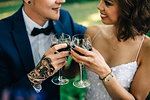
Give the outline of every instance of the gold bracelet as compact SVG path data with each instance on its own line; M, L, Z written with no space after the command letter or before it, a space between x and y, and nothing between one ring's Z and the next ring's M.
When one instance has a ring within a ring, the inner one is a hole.
M108 82L111 78L115 77L114 76L112 72L112 69L111 72L102 79L99 77L100 80L105 80L103 81Z

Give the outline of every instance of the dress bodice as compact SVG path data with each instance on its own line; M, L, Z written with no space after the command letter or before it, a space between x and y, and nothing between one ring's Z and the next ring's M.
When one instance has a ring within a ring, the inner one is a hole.
M97 74L86 69L87 77L88 81L89 80L91 84L88 88L87 86L86 95L86 100L111 100L111 97L109 95L102 82L99 78L99 76ZM130 86L131 83L138 67L137 62L138 61L134 61L126 64L122 64L111 68L113 73L120 84L127 90L129 90Z

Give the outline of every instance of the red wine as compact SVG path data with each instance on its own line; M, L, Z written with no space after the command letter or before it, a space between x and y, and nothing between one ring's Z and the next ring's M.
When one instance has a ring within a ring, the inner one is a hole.
M66 45L68 46L65 48L63 48L56 51L60 52L65 51L69 51L70 47L71 49L70 45Z
M51 47L52 47L56 45L56 43L55 43L50 46Z
M85 55L74 49L72 50L74 51L80 55L82 56L86 56Z
M68 46L65 48L63 48L56 51L60 52L65 51L69 51L70 47L71 49L70 45L66 45ZM52 44L51 47L55 46L57 44Z

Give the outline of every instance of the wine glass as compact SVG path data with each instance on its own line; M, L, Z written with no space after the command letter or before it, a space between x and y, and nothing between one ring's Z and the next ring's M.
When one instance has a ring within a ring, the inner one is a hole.
M78 46L82 48L90 51L91 49L91 40L89 35L77 34L73 36L72 39L72 45L74 45ZM89 86L90 84L91 83L87 81L89 80L83 79L83 72L84 64L83 63L79 63L80 69L80 76L81 76L80 80L77 80L73 82L73 85L78 88L84 88ZM81 53L75 50L74 49L75 52L83 56L86 56Z
M70 35L62 33L60 34L54 34L52 38L53 38L53 42L56 44L60 44L65 43L67 44L67 47L62 49L57 50L56 53L63 51L65 51L69 50L71 41L71 39ZM62 76L62 69L63 69L62 67L59 71L59 75L54 77L53 77L51 81L56 85L65 85L69 83L69 79L65 78L67 77Z

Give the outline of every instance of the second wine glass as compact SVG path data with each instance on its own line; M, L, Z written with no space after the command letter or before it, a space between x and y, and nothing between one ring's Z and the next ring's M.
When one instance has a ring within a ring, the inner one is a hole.
M77 34L73 36L72 41L72 45L75 45L87 50L91 50L91 40L89 35ZM87 81L89 80L83 79L83 74L84 76L83 72L84 64L83 63L79 63L80 69L80 76L81 76L80 80L77 80L73 82L73 85L78 88L84 88L89 86L90 84L91 83ZM83 54L75 50L74 49L75 52L83 56L85 56Z
M65 48L57 50L56 54L57 53L63 51L69 50L71 41L71 39L70 35L62 33L60 34L54 34L53 37L53 41L55 44L59 44L66 43L67 44L67 48ZM67 77L62 76L62 69L63 69L62 67L59 71L59 76L57 76L53 77L51 81L56 85L65 85L69 83L69 79L65 78Z

